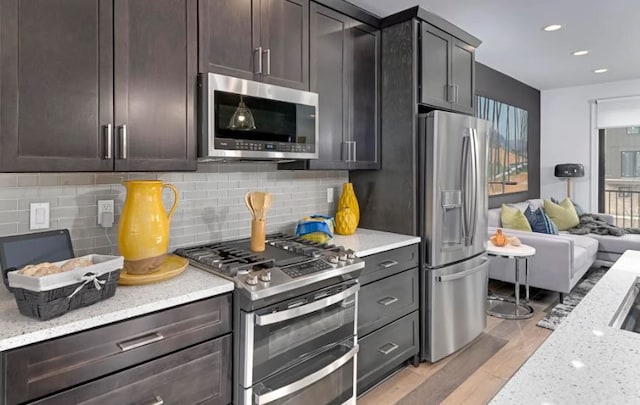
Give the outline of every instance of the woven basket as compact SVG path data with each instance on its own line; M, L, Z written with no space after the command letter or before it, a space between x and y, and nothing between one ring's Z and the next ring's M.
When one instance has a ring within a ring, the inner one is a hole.
M9 273L9 284L11 285L18 308L21 314L41 320L48 320L62 315L74 309L90 305L113 296L116 290L123 261L122 257L112 256L89 255L95 265L76 269L68 272L35 278ZM47 289L48 285L56 288Z

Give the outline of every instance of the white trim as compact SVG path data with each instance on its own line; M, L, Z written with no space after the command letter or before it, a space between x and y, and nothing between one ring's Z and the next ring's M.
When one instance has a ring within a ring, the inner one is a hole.
M592 100L590 104L590 164L589 169L590 173L589 188L589 205L588 212L598 212L598 195L599 191L598 187L599 173L599 132L597 122L598 122L597 118L598 112L597 103L602 100Z

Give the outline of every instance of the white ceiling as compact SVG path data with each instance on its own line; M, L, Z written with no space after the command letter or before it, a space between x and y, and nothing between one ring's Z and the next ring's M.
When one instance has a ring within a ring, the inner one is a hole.
M352 3L381 16L386 16L418 4L426 10L442 17L483 41L476 54L477 61L541 90L640 78L640 0L374 0L348 0ZM553 32L546 32L541 29L548 24L563 24L563 29ZM590 55L574 57L571 52L583 49L590 50ZM594 74L593 69L608 68L608 73Z

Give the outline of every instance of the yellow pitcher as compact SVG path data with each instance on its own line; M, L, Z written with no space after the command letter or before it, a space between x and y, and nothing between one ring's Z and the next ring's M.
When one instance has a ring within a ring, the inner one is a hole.
M159 270L167 252L169 241L169 222L176 208L179 199L177 190L172 184L164 184L160 181L152 180L124 181L127 193L118 227L118 243L120 252L124 257L124 270L130 274L147 274ZM167 215L162 200L162 188L168 188L174 192L174 202Z

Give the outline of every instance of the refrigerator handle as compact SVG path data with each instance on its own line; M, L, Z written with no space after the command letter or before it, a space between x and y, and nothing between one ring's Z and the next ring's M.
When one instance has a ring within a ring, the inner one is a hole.
M471 144L472 178L473 189L472 190L472 205L473 207L471 211L471 229L469 241L469 245L473 245L475 236L476 235L478 214L478 195L479 187L478 183L479 179L478 140L477 129L470 129L471 133Z
M470 214L468 210L469 206L469 201L470 195L468 174L469 170L468 164L469 162L469 153L471 141L471 134L467 135L464 135L462 141L462 154L460 174L461 175L462 201L463 208L462 211L463 216L462 221L462 237L466 246L469 246L468 237L470 230Z

